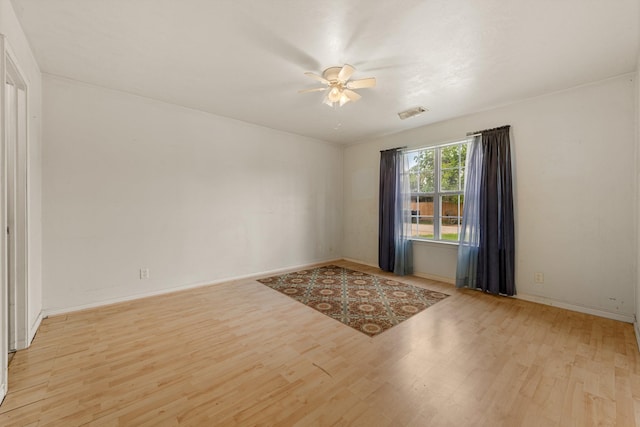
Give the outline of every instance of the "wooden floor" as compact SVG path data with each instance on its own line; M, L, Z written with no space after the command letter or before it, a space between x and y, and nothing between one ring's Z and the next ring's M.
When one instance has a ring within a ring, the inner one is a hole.
M490 296L474 291L459 291L448 285L417 278L404 278L407 282L453 295L373 339L252 280L237 281L45 319L30 349L17 352L9 370L9 393L0 409L0 425L118 426L235 425L329 426L334 425L380 426L538 426L640 425L640 360L632 325L514 299ZM376 269L347 262L338 264L377 274Z

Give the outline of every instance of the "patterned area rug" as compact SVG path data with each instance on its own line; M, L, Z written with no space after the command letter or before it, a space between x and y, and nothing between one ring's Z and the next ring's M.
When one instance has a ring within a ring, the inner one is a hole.
M370 336L374 336L407 319L448 296L447 294L424 289L383 277L368 274L332 265L260 279L258 281L314 309Z

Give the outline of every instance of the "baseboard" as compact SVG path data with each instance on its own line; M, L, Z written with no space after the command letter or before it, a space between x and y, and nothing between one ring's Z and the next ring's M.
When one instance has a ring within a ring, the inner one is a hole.
M637 343L639 351L640 351L640 327L638 324L637 318L634 322L634 329Z
M41 311L38 315L36 319L31 326L29 331L27 347L30 346L38 330L43 318L43 312Z
M241 279L249 279L262 277L266 275L278 274L282 274L290 271L294 271L302 269L305 269L325 264L335 263L344 259L342 258L334 258L330 259L317 261L301 265L299 265L267 271L262 272L248 275ZM228 281L227 279L223 281Z
M452 278L441 276L426 273L418 272L414 272L413 275L419 277L427 279L446 283L450 284L455 285L455 278Z
M596 316L629 323L634 323L634 316L630 315L610 312L590 307L576 305L543 297L523 294L518 294L513 297L519 299L556 307L587 314L595 315ZM638 336L638 331L636 328L636 336Z
M270 270L244 275L228 277L220 279L170 287L155 291L115 298L103 300L97 302L68 307L60 308L43 309L41 316L45 317L59 315L125 302L156 296L197 288L234 281L252 279L272 275L285 273L291 271L308 268L319 265L340 261L343 258L334 258L330 259L314 261L309 263Z
M349 258L342 258L342 260L359 264L365 265L371 267L377 268L379 269L380 268L379 265L362 261L360 260Z
M41 323L43 316L41 311L33 323L26 332L26 336L21 330L18 334L15 344L15 350L23 350L29 348Z

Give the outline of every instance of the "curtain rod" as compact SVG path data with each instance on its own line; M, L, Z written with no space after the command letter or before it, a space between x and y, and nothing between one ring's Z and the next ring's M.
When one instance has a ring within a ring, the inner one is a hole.
M494 131L506 128L507 129L511 128L510 127L510 125L505 125L499 127L472 132L469 132L465 135L468 136L474 136L482 134L482 133Z
M382 152L391 151L395 151L405 149L408 147L406 146L400 146L402 147L398 147L384 150L380 150L381 154Z

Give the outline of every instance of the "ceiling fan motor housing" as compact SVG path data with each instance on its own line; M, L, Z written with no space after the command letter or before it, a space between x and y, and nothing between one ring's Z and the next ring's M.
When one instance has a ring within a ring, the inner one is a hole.
M330 67L326 69L323 72L322 76L327 80L331 82L336 81L337 83L339 73L342 68L343 67Z

